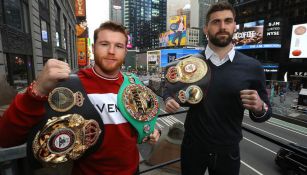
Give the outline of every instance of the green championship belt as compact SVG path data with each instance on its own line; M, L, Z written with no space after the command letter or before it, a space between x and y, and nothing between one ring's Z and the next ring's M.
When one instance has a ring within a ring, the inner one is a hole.
M150 89L143 85L141 81L133 74L129 73L123 73L124 81L119 90L117 99L118 107L122 114L125 119L137 130L138 134L138 143L142 143L143 139L148 136L153 132L159 110L159 105L158 100L156 96Z

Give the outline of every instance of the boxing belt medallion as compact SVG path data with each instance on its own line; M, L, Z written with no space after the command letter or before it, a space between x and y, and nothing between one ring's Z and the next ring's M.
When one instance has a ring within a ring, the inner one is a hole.
M156 96L152 91L152 90L143 85L141 81L133 74L127 73L123 73L124 81L119 90L117 99L118 107L122 114L125 119L137 130L138 134L138 143L142 143L144 138L149 135L153 132L159 110L159 104L158 100Z
M36 128L31 131L27 149L30 160L44 164L53 166L62 163L75 160L79 158L90 154L99 148L103 138L103 122L98 113L88 98L77 75L71 75L69 79L59 83L57 88L50 92L48 96L48 100L45 105L46 113L45 117L41 123Z
M180 58L177 60L168 64L166 67L166 87L171 95L175 100L181 104L197 104L203 99L206 94L206 90L209 84L211 76L211 72L206 60L202 58L197 58L203 56L199 54L198 56L193 55L189 55L185 57Z

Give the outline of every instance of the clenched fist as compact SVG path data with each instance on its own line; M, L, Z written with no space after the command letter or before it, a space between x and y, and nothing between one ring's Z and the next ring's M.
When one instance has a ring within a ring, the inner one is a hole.
M71 72L71 70L68 64L62 61L55 59L49 59L46 63L42 71L39 75L37 79L35 85L34 83L33 88L38 94L39 95L44 96L49 94L49 92L53 90L56 86L59 81L61 80L68 79Z

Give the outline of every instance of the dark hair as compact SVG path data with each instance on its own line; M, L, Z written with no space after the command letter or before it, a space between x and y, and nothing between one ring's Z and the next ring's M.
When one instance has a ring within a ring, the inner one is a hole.
M207 25L209 22L211 14L218 11L229 10L231 11L235 19L236 15L236 14L235 10L231 4L225 1L221 1L223 2L218 2L212 5L209 9L206 16L206 20L205 24Z
M94 42L95 44L98 36L98 33L103 30L110 30L114 32L119 32L123 34L124 34L124 35L126 39L126 45L128 42L128 37L124 27L121 25L111 21L108 21L103 23L98 27L100 28L95 29L94 34Z

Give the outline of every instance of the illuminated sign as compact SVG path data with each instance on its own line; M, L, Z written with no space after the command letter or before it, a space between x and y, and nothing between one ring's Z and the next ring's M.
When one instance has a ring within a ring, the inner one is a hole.
M280 36L281 22L277 20L275 21L272 20L265 23L264 24L264 20L257 20L259 21L255 21L242 24L238 24L236 27L236 32L234 33L233 40L236 49L251 49L270 48L281 48L280 40Z
M307 58L307 31L306 33L307 27L307 23L303 24L293 25L292 29L291 42L290 49L289 58Z
M170 19L170 29L168 37L168 46L177 46L186 45L186 15L181 15L179 16L172 16Z
M133 47L132 42L132 37L129 33L129 35L127 35L128 39L127 46L128 49L131 49Z
M78 64L80 66L86 66L87 64L87 38L77 38L77 48Z

